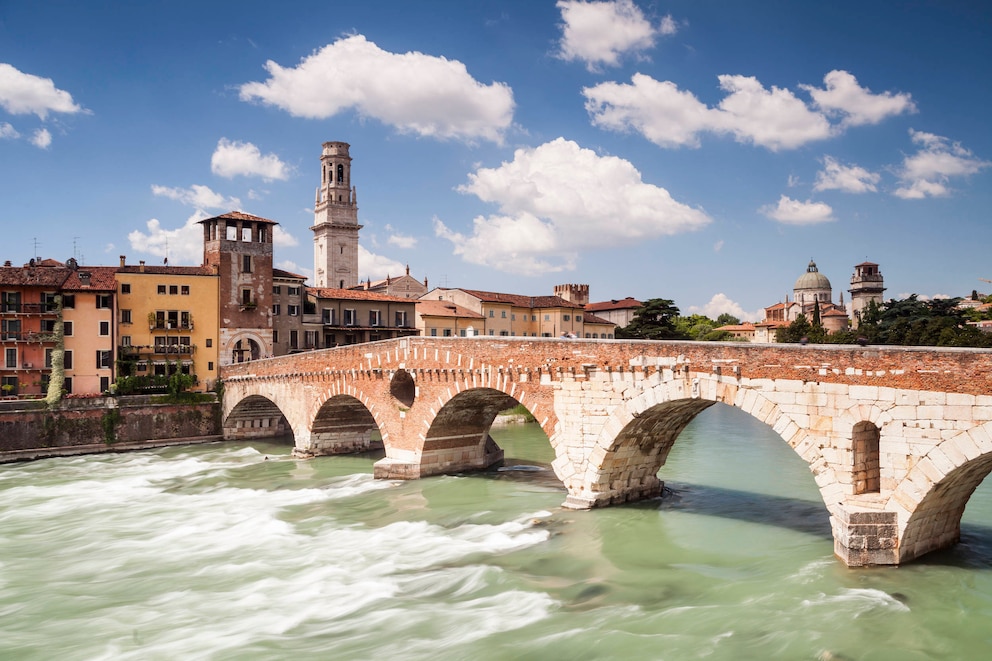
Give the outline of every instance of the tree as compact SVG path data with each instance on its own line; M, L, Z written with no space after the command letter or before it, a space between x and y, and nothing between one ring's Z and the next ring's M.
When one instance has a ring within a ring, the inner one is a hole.
M676 327L676 320L679 316L679 309L674 305L673 300L656 298L644 302L641 307L637 308L633 318L628 326L618 329L616 333L617 338L632 339L650 339L654 340L667 339L687 339L686 335L680 332Z
M729 325L740 325L742 320L728 313L722 313L717 317L716 322L716 326L719 327Z

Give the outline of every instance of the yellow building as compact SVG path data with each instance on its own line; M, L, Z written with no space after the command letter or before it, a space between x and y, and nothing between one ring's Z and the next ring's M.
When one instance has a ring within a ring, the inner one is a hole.
M135 361L136 376L167 375L173 372L178 361L182 371L197 376L197 382L192 390L207 391L213 388L218 377L219 277L211 267L174 266L146 266L142 260L137 266L125 265L125 258L121 256L121 265L116 271L118 286L118 335L122 358Z
M416 325L421 335L431 337L462 337L478 335L482 335L484 316L449 301L424 299L416 302Z

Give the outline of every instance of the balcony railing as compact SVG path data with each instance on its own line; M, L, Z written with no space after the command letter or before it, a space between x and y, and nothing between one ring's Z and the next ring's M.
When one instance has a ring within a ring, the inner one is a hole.
M57 313L58 307L56 303L13 303L5 302L0 304L0 313L17 314L53 314Z
M194 325L192 321L185 323L176 323L157 321L149 326L149 330L188 330L193 331Z

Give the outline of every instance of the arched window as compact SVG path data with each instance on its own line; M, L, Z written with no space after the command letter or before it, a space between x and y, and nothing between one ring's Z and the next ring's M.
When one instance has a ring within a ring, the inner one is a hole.
M337 177L338 183L344 182L344 169L342 164L337 164Z
M861 422L854 426L852 434L853 448L853 478L855 494L874 493L880 493L880 454L879 445L880 433L878 428L870 422Z

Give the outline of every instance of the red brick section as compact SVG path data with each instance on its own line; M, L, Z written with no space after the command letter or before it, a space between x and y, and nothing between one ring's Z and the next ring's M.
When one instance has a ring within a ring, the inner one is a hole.
M566 340L551 338L435 338L417 337L315 351L222 367L222 377L305 375L338 370L396 369L405 360L409 369L470 369L502 368L516 381L514 374L530 370L532 384L537 374L550 374L553 379L592 368L611 371L656 373L658 366L640 364L656 357L685 358L690 372L712 373L718 370L723 376L756 379L788 379L819 383L837 383L992 396L992 350L943 348L764 345L732 343ZM401 345L409 350L405 358ZM389 357L388 362L381 362L384 355Z

